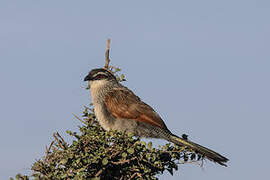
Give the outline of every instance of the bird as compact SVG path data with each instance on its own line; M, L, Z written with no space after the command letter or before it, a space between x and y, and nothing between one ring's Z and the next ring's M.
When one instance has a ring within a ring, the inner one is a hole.
M139 137L163 139L180 146L184 146L190 148L195 152L218 164L225 166L229 159L210 149L193 142L183 137L182 138L172 133L168 128L158 113L150 106L144 102L129 89L119 82L112 72L104 68L95 68L97 69L92 69L84 79L84 81L88 81L90 88L90 92L96 118L103 129L107 131L114 130L132 134Z

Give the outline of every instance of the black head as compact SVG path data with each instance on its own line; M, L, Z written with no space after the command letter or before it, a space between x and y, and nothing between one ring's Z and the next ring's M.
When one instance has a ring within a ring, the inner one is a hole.
M103 80L103 79L108 80L116 80L115 76L112 73L107 70L102 68L97 68L99 69L94 69L90 71L88 75L84 78L84 81L88 81Z

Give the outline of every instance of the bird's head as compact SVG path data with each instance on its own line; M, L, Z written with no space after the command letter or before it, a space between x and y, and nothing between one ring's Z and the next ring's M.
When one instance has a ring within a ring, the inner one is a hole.
M89 81L90 83L90 87L94 82L94 84L99 83L105 83L111 81L115 81L117 82L116 78L112 73L107 70L102 68L97 68L99 69L92 69L89 73L84 79L84 81Z

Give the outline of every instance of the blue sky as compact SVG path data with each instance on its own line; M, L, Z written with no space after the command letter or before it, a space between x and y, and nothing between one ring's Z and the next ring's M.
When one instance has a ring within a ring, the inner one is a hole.
M268 143L270 110L270 32L270 2L261 0L216 1L212 0L198 1L78 1L58 0L60 1L17 0L11 1L1 0L0 5L0 73L1 88L0 99L1 118L0 135L1 139L0 158L0 179L6 179L19 173L29 173L32 162L44 155L45 147L52 139L52 132L59 131L62 135L67 129L76 130L80 122L74 119L72 113L80 115L84 106L90 103L90 93L83 88L87 85L82 80L90 69L103 66L106 38L111 37L111 54L112 64L121 67L128 81L124 83L160 114L172 132L179 135L186 133L194 141L211 148L226 156L230 159L228 168L221 167L210 162L206 162L203 169L195 164L182 165L173 177L167 173L159 179L232 179L264 179L268 178L270 144ZM157 143L166 143L163 141L153 141Z

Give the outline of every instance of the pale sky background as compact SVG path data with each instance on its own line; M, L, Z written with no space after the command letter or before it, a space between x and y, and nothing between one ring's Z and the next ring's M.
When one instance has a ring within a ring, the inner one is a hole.
M0 179L6 179L19 173L29 173L32 163L43 156L47 145L53 140L52 133L58 131L63 135L67 129L78 131L79 121L74 119L72 113L80 115L84 105L90 104L90 94L84 88L86 84L83 79L90 69L103 66L106 41L108 37L112 38L111 63L121 67L129 80L124 83L144 100L158 111L171 131L179 135L186 133L192 140L215 150L229 158L228 169L207 161L203 169L197 165L181 165L173 177L167 173L159 178L168 180L179 179L191 180L196 179L214 180L243 179L269 179L269 167L270 88L270 0L232 0L222 1L216 0L192 1L138 1L109 1L31 0L0 0L0 79L1 83L0 104L1 117L0 136ZM165 141L154 141L159 144Z

